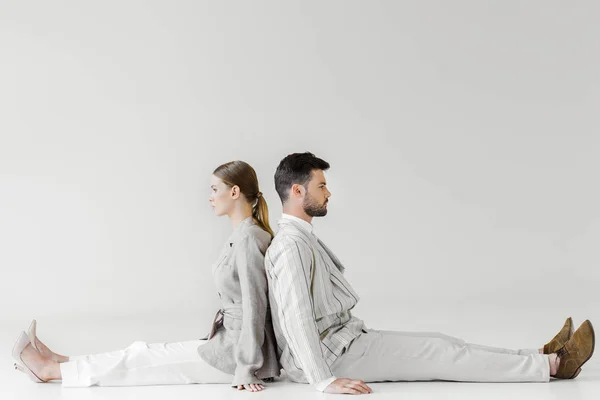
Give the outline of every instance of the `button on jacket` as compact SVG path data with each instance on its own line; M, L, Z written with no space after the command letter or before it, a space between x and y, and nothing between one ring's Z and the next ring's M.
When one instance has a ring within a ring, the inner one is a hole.
M218 311L212 324L207 343L197 348L200 357L216 368L234 375L232 386L255 383L264 383L262 379L279 376L281 368L277 357L275 340L268 301L267 279L264 267L264 255L271 241L271 236L254 222L253 217L248 217L237 226L227 241L217 261L212 267L213 275L222 304L222 309Z

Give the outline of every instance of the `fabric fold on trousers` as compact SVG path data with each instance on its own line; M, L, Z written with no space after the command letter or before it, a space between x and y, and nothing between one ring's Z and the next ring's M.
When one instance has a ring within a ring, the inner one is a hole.
M549 357L533 349L512 350L471 344L460 339L439 333L421 332L402 332L367 329L366 332L357 337L335 361L331 367L335 376L361 379L367 382L388 381L423 381L440 380L470 382L548 382L550 378Z

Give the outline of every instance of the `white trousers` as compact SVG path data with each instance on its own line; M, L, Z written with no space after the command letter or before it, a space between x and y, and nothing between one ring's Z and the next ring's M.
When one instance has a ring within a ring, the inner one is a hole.
M233 376L214 368L199 357L197 348L208 342L204 340L192 340L184 342L162 343L148 344L142 341L136 341L123 350L97 354L70 357L70 361L60 364L63 387L116 386L159 385L202 383L232 383Z
M460 339L439 333L419 332L402 332L367 329L367 333L362 333L349 345L345 353L338 357L331 366L332 371L335 376L362 380L367 382L388 381L422 381L439 380L477 382L549 382L550 376L549 355L539 354L538 349L513 350L470 344Z

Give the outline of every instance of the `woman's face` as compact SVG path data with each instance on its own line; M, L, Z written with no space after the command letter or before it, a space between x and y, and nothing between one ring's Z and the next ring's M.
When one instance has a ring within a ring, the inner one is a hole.
M211 190L211 194L209 198L210 203L215 215L220 216L228 214L233 207L235 200L240 195L236 195L236 191L238 191L237 186L231 187L227 185L219 178L212 174L210 184Z

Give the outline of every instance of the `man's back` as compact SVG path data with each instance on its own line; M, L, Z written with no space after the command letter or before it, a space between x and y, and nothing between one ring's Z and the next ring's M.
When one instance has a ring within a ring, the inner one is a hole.
M278 223L280 228L265 255L265 265L269 286L269 295L274 327L281 364L292 381L316 383L331 376L330 366L352 340L366 329L362 321L352 316L351 310L360 299L343 276L344 268L335 256L312 232L312 225L300 219L285 215Z

